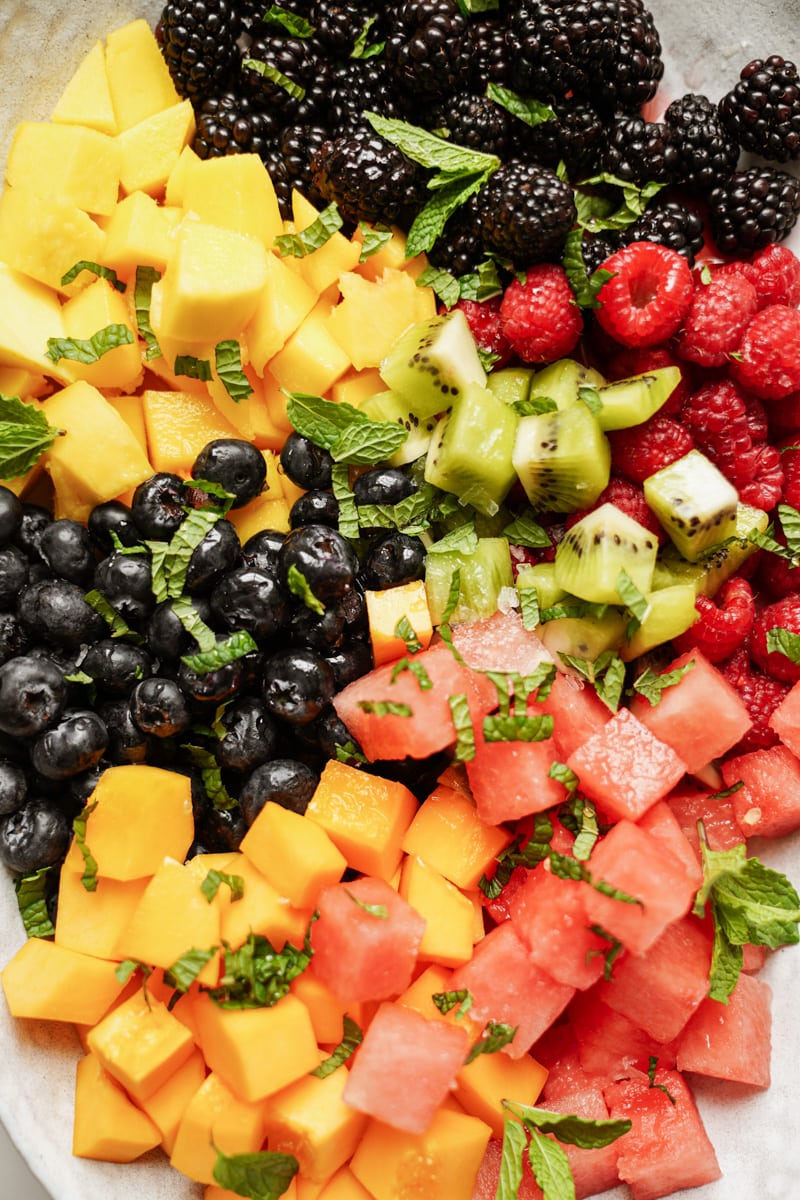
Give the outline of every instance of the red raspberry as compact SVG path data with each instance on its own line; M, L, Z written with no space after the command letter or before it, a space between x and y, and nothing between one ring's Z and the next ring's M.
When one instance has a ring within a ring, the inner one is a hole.
M794 508L800 509L800 433L797 437L784 439L780 446L784 480L782 496L783 501Z
M741 274L751 282L756 289L759 309L774 304L782 304L794 307L800 306L800 261L788 246L773 243L760 250L751 261L726 263L712 268L714 275Z
M769 724L772 714L789 691L789 685L752 671L746 649L740 648L727 662L720 665L721 672L735 688L747 709L753 723L750 729L733 749L732 753L741 754L775 745L779 739Z
M797 391L775 403L771 403L768 408L767 413L770 434L773 441L788 435L793 435L795 441L800 440L800 391Z
M611 503L653 533L662 545L666 540L666 535L657 518L646 502L642 488L624 478L612 477L609 483L591 507L571 514L566 519L567 530L589 512L605 503Z
M632 348L619 351L607 364L605 374L609 380L617 380L644 373L663 367L674 366L681 370L681 380L659 410L662 414L669 415L678 413L689 392L689 386L685 373L687 368L672 355L669 350L662 348Z
M713 663L722 662L744 643L752 627L755 615L755 605L751 587L746 580L735 577L724 583L714 599L700 594L694 604L700 616L695 624L673 641L676 650L681 653L697 648Z
M732 380L720 379L702 385L687 401L681 411L681 420L694 439L696 445L719 469L738 490L755 479L757 460L750 431L751 413L746 397Z
M800 565L793 566L791 560L775 552L761 551L758 566L758 584L760 589L771 600L778 600L800 590ZM781 546L786 546L786 539L780 524L780 520L776 516L773 537Z
M781 499L784 483L784 472L780 452L775 448L766 444L759 444L754 448L755 460L755 473L753 479L739 489L739 500L770 512Z
M767 632L773 629L784 629L790 633L800 635L800 595L791 595L764 607L757 615L753 627L750 643L750 652L753 659L762 670L773 679L792 684L800 679L800 662L796 663L788 656L777 650L770 650L767 645Z
M730 354L737 350L746 326L757 311L758 304L755 287L742 275L733 274L713 276L709 283L696 288L682 329L674 343L678 356L704 367L722 366L726 363Z
M800 389L800 310L776 303L766 307L753 317L744 332L736 358L731 361L730 374L746 389L762 399L779 400Z
M559 265L544 263L530 267L523 282L515 278L507 288L500 306L501 327L503 334L521 359L526 362L548 363L569 355L575 347L583 328L583 319L564 270Z
M665 342L675 334L682 325L692 299L693 285L691 269L686 259L668 247L649 242L633 242L611 255L603 265L604 269L614 272L614 276L605 283L598 294L600 306L596 311L597 322L621 344L628 347L650 347Z
M658 413L642 424L626 429L610 432L608 436L611 447L612 463L617 472L635 483L643 483L647 477L685 455L695 447L690 431L671 417Z
M466 318L476 343L481 350L488 354L498 356L493 365L497 368L505 366L512 356L512 347L502 332L500 312L502 296L498 295L481 302L460 299L454 307L462 310Z

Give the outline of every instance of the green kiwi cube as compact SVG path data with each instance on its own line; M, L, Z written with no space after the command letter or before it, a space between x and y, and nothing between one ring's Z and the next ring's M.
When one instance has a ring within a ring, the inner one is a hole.
M648 608L640 625L623 644L620 649L620 654L624 661L630 661L685 632L699 616L695 607L695 588L690 582L673 584L673 585L647 593Z
M695 563L712 547L718 545L736 534L738 492L711 460L695 449L647 478L643 485L646 502L682 556Z
M672 543L658 555L653 576L653 589L664 589L680 583L690 583L696 595L714 596L722 583L732 576L757 549L756 544L748 539L751 533L765 531L769 524L769 516L765 511L747 504L740 503L737 510L735 537L724 544L716 547L696 563L690 562L682 556Z
M420 418L411 409L407 400L395 392L388 390L367 398L360 406L362 412L372 420L398 423L406 430L408 435L405 441L387 460L390 466L401 467L426 454L430 445L437 421L436 417Z
M432 485L457 495L462 503L471 505L479 512L490 516L496 513L516 478L512 455L518 419L514 411L487 388L474 384L466 386L447 414L440 419L434 431L426 459L425 480Z
M641 594L650 592L658 547L656 536L612 503L604 503L584 516L567 530L555 553L556 580L565 590L580 598L597 603L623 604L619 588L622 571Z
M403 396L416 416L422 419L442 413L448 409L468 384L486 385L486 377L471 330L462 311L455 308L446 314L415 323L404 332L380 366L380 374L387 387Z
M508 541L505 537L478 538L477 546L473 553L468 554L457 551L429 552L426 557L425 584L430 614L434 625L440 624L447 609L455 572L459 573L459 598L449 618L454 622L469 622L490 616L498 609L498 599L503 588L513 588L513 573Z
M599 423L604 430L614 430L626 428L643 423L662 407L680 381L681 373L677 366L667 366L601 386L596 390L601 405L596 414Z
M504 368L490 372L487 379L487 387L505 403L509 405L527 400L530 392L531 383L534 373L533 369L519 366Z
M518 569L516 580L518 589L535 588L540 609L547 609L558 603L566 596L566 592L555 581L555 564L551 562L543 562L524 565Z
M617 650L624 642L626 623L625 617L618 608L610 607L602 615L588 614L578 617L558 617L539 625L537 634L546 648L557 661L564 662L562 654L592 662L607 650Z
M599 388L606 383L605 378L596 370L570 358L564 358L548 365L536 372L530 386L529 398L546 397L553 399L560 410L577 402L580 387Z
M512 457L513 465L532 506L539 510L562 512L576 511L594 503L609 482L611 458L609 442L595 418L585 404L577 402L561 410L523 417L519 420Z

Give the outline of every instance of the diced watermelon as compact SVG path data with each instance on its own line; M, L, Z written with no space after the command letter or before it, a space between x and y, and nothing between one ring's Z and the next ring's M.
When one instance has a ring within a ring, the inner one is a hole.
M702 819L709 846L716 851L729 849L743 841L743 835L735 816L731 797L716 796L690 780L682 782L670 793L665 802L673 812L687 839L692 846L699 862L700 858L700 847L697 821Z
M567 764L578 776L582 791L613 819L628 818L635 821L655 803L666 796L686 771L685 763L672 748L660 740L627 709L622 708L600 730L568 757Z
M766 947L762 945L745 944L743 947L743 962L742 967L743 971L750 973L755 973L761 970L765 963L767 954Z
M553 739L549 738L539 741L485 741L480 730L476 729L475 757L467 763L467 773L479 817L488 824L498 824L545 810L562 802L568 797L564 785L548 773L558 757Z
M641 955L627 955L615 962L611 979L600 985L599 995L603 1002L632 1021L660 1043L668 1043L679 1034L707 994L711 959L711 943L705 930L691 916L669 924L657 942Z
M546 698L535 701L535 707L531 706L530 711L549 713L554 719L553 737L560 757L565 760L608 723L613 714L606 704L600 699L591 685L570 674L558 673Z
M541 864L528 873L528 878L515 893L510 903L511 920L516 932L529 949L531 961L562 983L577 989L587 988L601 976L604 965L604 952L609 949L609 943L590 929L591 922L586 912L584 890L580 883L555 876Z
M635 1200L655 1200L685 1188L696 1187L720 1178L721 1174L713 1147L707 1135L691 1092L680 1073L659 1067L655 1072L652 1087L647 1074L637 1072L606 1085L604 1092L610 1115L614 1119L631 1119L632 1128L616 1142L620 1178L629 1184Z
M476 1180L471 1200L496 1200L500 1177L502 1154L502 1142L494 1137L488 1143ZM529 1163L527 1154L523 1154L523 1177L516 1195L517 1200L542 1200L542 1192L536 1183Z
M379 878L363 877L350 882L332 885L320 891L317 904L318 918L311 926L312 970L339 998L348 1002L386 999L406 989L411 980L426 922L389 884Z
M674 813L665 801L660 801L651 807L638 822L639 826L656 839L683 864L696 890L702 885L703 875L698 853L688 839Z
M422 1133L428 1128L436 1110L445 1100L466 1057L470 1041L465 1029L440 1020L429 1020L413 1010L397 1003L385 1002L378 1009L368 1027L351 1069L342 1096L346 1104L391 1126L412 1133ZM387 1078L391 1078L391 1086L387 1088Z
M531 962L525 946L512 927L511 922L506 921L489 932L476 946L472 960L454 971L451 982L452 989L468 989L474 999L469 1016L478 1021L503 1023L517 1028L517 1034L502 1050L514 1059L523 1056L535 1041L563 1011L574 993L574 989L558 982Z
M427 757L450 746L457 737L448 698L462 694L467 697L473 724L478 724L497 704L497 690L487 677L460 664L446 645L440 642L414 656L413 661L424 671L431 686L422 686L416 674L410 670L397 671L397 664L389 663L377 668L346 686L333 700L338 715L370 761ZM403 706L408 715L398 715L397 710L385 712L364 709L360 705L376 705Z
M553 659L534 631L525 629L518 612L512 610L506 613L497 610L492 616L467 624L459 624L452 627L453 643L465 662L476 671L490 671L519 674L523 676L532 674L541 662L553 663Z
M656 1055L663 1066L674 1066L676 1053L669 1045L658 1042L627 1017L611 1008L600 999L598 986L586 992L577 994L569 1008L570 1022L575 1035L581 1065L590 1074L611 1078L623 1074L632 1066L646 1072L651 1055Z
M800 757L800 682L797 682L789 691L773 712L768 723L778 736L783 744L789 748L793 753Z
M611 1188L619 1182L618 1157L620 1144L618 1140L605 1147L590 1149L585 1149L566 1143L561 1143L569 1163L575 1186L576 1200L595 1195ZM608 1111L600 1081L587 1078L585 1085L561 1089L556 1096L548 1099L548 1108L554 1112L577 1115L588 1120L608 1120Z
M644 696L636 695L630 709L660 740L673 748L685 763L688 773L694 773L732 748L744 735L752 724L748 711L735 689L715 667L695 648L670 662L659 674L667 674L693 663L677 683L662 689L659 700L654 706Z
M622 820L615 825L596 844L588 863L592 878L621 891L639 902L634 903L612 897L585 883L585 904L592 923L597 924L617 938L634 954L641 954L657 940L669 923L685 915L692 905L695 893L694 876L659 840L632 822Z
M800 828L800 761L786 746L779 743L768 748L756 750L728 760L721 767L726 786L731 787L740 782L744 785L732 794L731 800L736 819L745 836L781 837Z
M679 1069L766 1089L770 1082L771 1028L771 989L767 983L745 974L740 974L727 1005L706 997L677 1040L677 1065Z

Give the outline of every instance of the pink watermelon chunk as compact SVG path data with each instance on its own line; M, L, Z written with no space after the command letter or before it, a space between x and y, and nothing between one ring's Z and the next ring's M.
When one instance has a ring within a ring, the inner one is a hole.
M569 674L559 673L554 679L548 696L531 706L531 711L549 713L554 719L553 738L560 757L564 761L607 724L613 714L591 685Z
M467 664L476 671L490 671L531 675L541 662L552 663L553 659L534 631L525 629L519 614L513 610L506 613L498 611L491 616L468 624L454 625L452 629L453 643Z
M600 999L599 986L584 993L578 993L569 1007L569 1017L575 1035L580 1061L587 1073L611 1078L626 1073L631 1066L646 1072L651 1055L656 1055L663 1066L675 1066L675 1053L669 1046L658 1042L627 1017L611 1008Z
M683 832L700 862L700 848L697 822L702 819L710 848L716 850L729 849L743 841L743 835L734 814L732 797L712 797L712 793L689 780L682 782L670 793L665 802L673 812Z
M423 668L432 686L423 688L412 670L405 670L395 674L397 664L389 663L379 667L345 687L333 700L338 715L370 761L426 757L450 746L457 739L448 697L463 694L467 697L473 724L477 725L497 704L497 691L488 678L461 665L447 647L441 642L414 656L414 661ZM361 705L403 705L406 715L365 710Z
M475 757L465 766L479 818L487 824L499 824L548 809L563 802L568 797L564 784L549 776L550 769L558 757L552 737L534 742L513 741L485 742L480 729L475 730Z
M397 1003L385 1002L378 1009L368 1027L351 1069L343 1093L343 1101L351 1107L393 1127L411 1133L423 1133L428 1127L439 1105L445 1100L468 1053L470 1039L465 1029L441 1020L430 1019Z
M621 1142L619 1139L606 1147L590 1149L585 1149L565 1143L561 1143L569 1163L575 1186L576 1200L595 1195L614 1187L619 1181L619 1171L617 1163ZM555 1112L575 1115L590 1120L608 1120L608 1111L600 1081L587 1078L584 1086L560 1089L556 1097L548 1101L548 1108Z
M569 756L566 763L578 776L582 791L613 819L628 818L635 821L654 804L665 797L686 772L685 763L672 748L658 738L627 709L620 709L599 731Z
M752 724L748 711L735 689L713 665L696 648L674 659L660 674L679 670L691 662L692 666L677 683L661 690L659 702L653 705L643 696L637 695L631 705L632 712L663 742L672 747L685 763L688 773L694 773L732 748L744 735Z
M591 922L586 911L584 890L579 882L558 878L541 864L528 873L526 881L515 893L510 903L511 920L516 932L529 949L531 961L562 983L577 989L585 989L601 977L604 965L604 954L610 944L590 929Z
M656 839L683 864L696 889L701 886L703 875L698 853L687 837L672 809L665 801L659 801L648 810L637 824Z
M800 757L800 682L797 682L791 689L773 712L768 723L778 736L783 744Z
M741 973L727 1005L707 997L703 1001L677 1040L677 1068L766 1089L770 1082L771 1028L771 989L767 983Z
M741 781L743 786L731 796L734 815L745 836L781 837L800 828L800 761L786 746L779 743L768 748L756 750L729 760L721 766L726 786L730 787Z
M471 1200L496 1200L500 1179L500 1172L502 1157L502 1142L494 1138L489 1141L476 1178ZM542 1192L536 1183L529 1163L527 1154L523 1154L523 1176L517 1194L517 1200L542 1200Z
M631 1072L629 1076L609 1084L603 1089L611 1118L632 1120L632 1128L616 1142L620 1178L629 1184L635 1200L655 1200L685 1188L693 1188L720 1178L721 1174L714 1150L703 1125L693 1097L683 1077L677 1072L658 1067L651 1087L647 1074Z

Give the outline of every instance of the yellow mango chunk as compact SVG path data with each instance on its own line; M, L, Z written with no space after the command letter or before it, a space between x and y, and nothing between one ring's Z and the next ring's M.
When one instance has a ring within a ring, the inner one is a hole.
M292 906L287 898L280 895L245 855L237 852L229 860L224 870L228 873L240 876L244 884L244 893L240 900L231 903L227 894L223 896L220 918L222 939L230 945L241 946L252 932L264 936L276 947L281 948L287 941L298 947L302 947L312 913L311 909L301 910Z
M240 1098L250 1101L257 1101L273 1094L315 1068L319 1062L319 1053L308 1011L294 995L288 994L271 1007L254 1009L228 1010L219 1007L204 994L198 999L195 1009L202 1050L209 1065Z
M416 856L407 856L402 866L399 893L427 922L418 953L420 960L439 962L453 967L471 960L473 947L473 910L471 902L450 882Z
M109 1162L125 1163L133 1161L159 1144L160 1138L157 1128L147 1115L138 1108L104 1069L94 1055L88 1054L78 1062L76 1072L75 1109L72 1150L76 1157Z
M135 437L146 456L148 452L148 448L144 415L141 395L137 393L116 396L108 395L108 402L123 419Z
M319 1195L319 1200L371 1200L370 1193L364 1188L346 1165L338 1170L323 1187Z
M201 161L191 146L187 145L183 149L168 178L165 190L165 203L170 206L175 206L182 210L183 206L183 196L189 171L193 164Z
M366 590L365 594L371 642L375 666L403 657L407 652L407 642L395 632L399 624L405 617L422 648L428 647L432 637L432 624L424 581L415 581L408 584L396 586L379 591Z
M288 267L285 261L275 254L268 254L265 265L266 271L263 289L259 296L257 305L245 335L250 359L257 371L262 374L266 364L279 352L315 306L317 297L313 288L302 278Z
M111 32L106 39L106 63L110 90L118 129L124 131L162 110L179 103L180 99L170 77L168 69L152 30L144 19L139 19Z
M475 1180L491 1131L490 1126L475 1117L445 1108L440 1108L424 1134L416 1135L401 1132L376 1121L370 1122L350 1163L350 1170L376 1200L406 1200L411 1196L434 1200L471 1200Z
M139 988L133 995L106 1015L87 1035L87 1045L107 1072L121 1084L134 1099L139 1101L155 1092L192 1053L193 1043L190 1033L168 1010L166 1006Z
M269 371L279 386L289 392L307 392L323 396L341 376L351 368L351 361L332 334L329 327L331 308L327 301L320 301L291 336L283 348L270 360Z
M203 1200L239 1200L239 1194L233 1192L228 1189L223 1188L215 1184L206 1187L203 1193ZM297 1189L296 1176L290 1182L287 1188L282 1194L281 1200L299 1200L299 1195Z
M220 919L218 906L208 902L194 873L183 863L167 857L153 875L117 944L117 957L135 959L167 969L192 948L204 951L214 949L220 945ZM197 977L199 982L212 985L217 983L218 963L216 953L202 968Z
M333 284L337 284L342 274L353 269L357 263L361 252L361 247L337 231L332 234L320 247L296 261L299 273L319 297ZM319 216L319 210L297 191L292 192L293 223L297 231L303 231L313 224Z
M435 295L430 288L419 288L406 272L388 268L374 281L353 272L343 273L339 279L342 298L331 314L328 327L357 370L377 368L409 325L436 315Z
M190 100L185 100L151 115L118 135L117 139L120 155L120 183L124 192L129 193L140 190L154 197L160 197L165 193L167 182L184 148L193 139L195 128L194 112Z
M11 959L0 974L0 979L11 1016L94 1025L121 993L124 985L115 977L116 963L95 958L66 948L48 940L29 938Z
M55 943L71 950L101 958L114 959L116 944L122 931L126 926L145 889L146 880L142 879L123 882L98 876L96 889L88 892L81 881L84 871L84 859L77 844L73 842L67 855L60 875L59 898L55 927Z
M418 810L403 840L403 850L410 855L417 855L458 887L465 890L473 889L496 857L510 842L511 834L502 827L484 825L478 817L471 797L447 786L439 785Z
M152 289L161 293L160 315L156 333L177 339L215 344L221 340L237 338L252 317L266 281L267 253L257 239L199 221L190 220L183 223L177 232L175 252L160 283Z
M125 765L108 768L100 778L89 802L97 805L87 818L86 840L97 863L99 876L122 880L130 880L153 875L166 857L184 860L194 835L190 784L187 778L169 771L143 764L133 766Z
M188 478L193 463L204 446L213 439L236 437L236 431L221 415L209 396L178 391L162 391L147 389L142 394L149 457L155 471L173 472Z
M51 115L52 122L60 124L72 124L86 126L113 137L117 132L117 125L109 86L104 47L101 42L97 42L81 61L59 98Z
M6 396L10 396L25 400L37 398L50 390L51 385L43 376L21 365L4 365L0 361L0 393ZM2 279L3 265L0 263L0 280ZM0 359L2 359L2 351L0 351Z
M507 1112L502 1103L504 1099L513 1099L522 1105L535 1105L548 1075L548 1070L528 1054L515 1060L501 1053L479 1055L461 1069L456 1079L456 1096L464 1110L490 1125L495 1137L502 1138L504 1122Z
M200 1085L187 1105L178 1127L170 1159L171 1165L189 1178L202 1183L214 1183L213 1170L217 1155L215 1147L227 1155L259 1151L264 1139L262 1106L245 1101L234 1093L217 1073L213 1071Z
M173 248L173 224L164 208L160 207L152 197L145 192L135 191L118 202L105 227L106 237L104 264L115 269L120 278L127 282L134 279L137 266L151 266L163 273Z
M318 1200L324 1185L305 1179L301 1175L295 1176L296 1188L296 1200Z
M0 194L0 260L12 268L58 291L70 291L60 281L78 261L102 262L105 234L89 215L64 196L41 196L29 183L16 187L7 186Z
M402 855L401 844L417 811L417 801L411 792L400 783L368 774L337 760L329 760L325 765L317 787L306 809L307 818L321 825L345 857L349 866L362 873L390 880L400 863Z
M201 160L197 157L187 163L182 193L182 206L205 222L258 238L267 250L271 250L276 237L284 231L274 187L265 165L257 154L234 154Z
M361 371L353 371L336 381L331 390L331 399L339 403L345 402L359 408L368 398L386 389L378 371L374 369L366 369Z
M342 1066L324 1078L307 1075L271 1097L265 1108L265 1128L270 1150L292 1155L298 1160L300 1172L311 1181L324 1182L351 1157L366 1125L366 1117L347 1105L342 1098L348 1075L347 1066Z
M66 383L70 378L64 362L55 365L45 354L49 337L64 337L63 317L58 297L53 290L0 262L0 364L38 374L46 374ZM8 392L3 388L4 394L20 395L17 391Z
M193 1049L188 1057L169 1077L161 1086L148 1096L138 1100L139 1106L154 1123L160 1134L162 1147L168 1155L172 1152L179 1125L187 1105L206 1077L205 1063L202 1055L197 1049Z
M296 908L312 907L320 889L339 881L347 865L346 860L321 825L304 816L273 802L267 802L258 814L241 843L241 852L251 859L280 895L285 895Z
M65 334L69 338L87 340L110 325L119 325L127 329L131 341L102 353L96 362L86 364L70 359L68 365L72 378L84 380L97 388L118 388L124 391L133 391L142 379L141 356L135 332L129 321L129 309L123 296L109 281L101 277L66 301L62 310Z
M7 161L6 178L9 185L31 188L44 198L60 197L87 213L109 215L117 202L120 177L120 152L115 138L83 126L24 121L17 126Z
M242 369L251 390L249 394L237 400L232 397L217 371L215 356L211 363L213 375L211 380L206 381L209 396L220 414L236 431L236 436L248 441L254 441L255 436L254 413L255 409L254 402L256 394L261 388L261 382L250 365L243 362L241 344L238 345Z
M406 234L400 229L393 226L390 238L382 244L378 250L359 261L355 269L367 279L377 280L387 268L394 270L404 270L415 280L428 265L425 256L421 254L411 258L406 258ZM365 238L360 226L353 235L353 240L363 249Z

